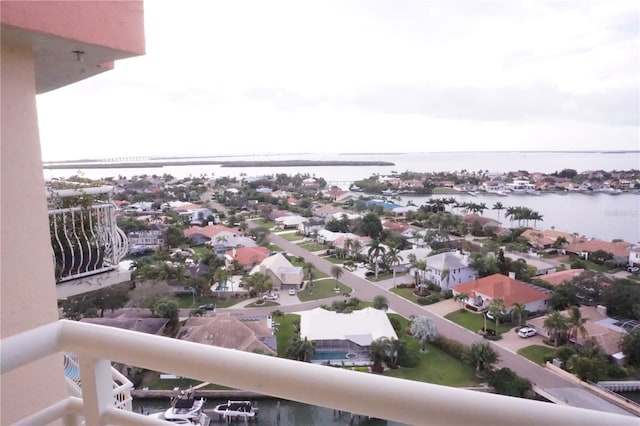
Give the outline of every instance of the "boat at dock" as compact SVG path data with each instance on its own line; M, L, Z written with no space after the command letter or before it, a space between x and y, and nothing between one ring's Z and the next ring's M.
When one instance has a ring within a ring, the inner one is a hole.
M164 411L148 414L148 416L161 420L167 421L177 425L196 426L209 426L211 418L203 412L203 407L206 399L202 398L196 399L193 392L189 392L181 391L179 395L173 398L171 408Z
M256 406L255 408L250 401L231 401L231 400L226 403L220 404L216 406L212 411L217 414L221 417L230 418L253 418L257 416L259 410Z

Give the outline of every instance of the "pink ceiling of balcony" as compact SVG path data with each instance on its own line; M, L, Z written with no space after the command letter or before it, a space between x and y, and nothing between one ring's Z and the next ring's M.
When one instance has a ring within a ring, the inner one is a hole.
M145 54L143 1L1 1L0 20L2 24L2 44L32 48L36 71L36 88L38 93L46 92L90 77L114 67L112 61Z

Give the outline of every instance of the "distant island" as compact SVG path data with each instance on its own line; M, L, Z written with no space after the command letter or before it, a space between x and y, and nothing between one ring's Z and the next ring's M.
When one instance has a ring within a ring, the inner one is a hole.
M395 166L395 163L386 161L345 161L329 160L325 161L319 160L268 160L262 161L258 160L246 161L223 161L210 159L204 160L199 160L195 159L186 161L174 160L144 161L108 162L98 162L94 161L80 162L66 162L46 163L42 164L44 169L98 169L121 168L150 168L168 166L203 165L221 165L221 167L303 167L326 166Z

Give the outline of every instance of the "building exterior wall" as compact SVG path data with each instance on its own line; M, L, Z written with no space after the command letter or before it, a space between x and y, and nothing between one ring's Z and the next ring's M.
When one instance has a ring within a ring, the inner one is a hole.
M4 338L58 319L57 301L43 177L36 108L34 67L31 49L3 43L1 47L0 89L1 93L1 121L0 158L1 194L0 251L2 255L1 286L0 335ZM48 406L66 396L62 359L61 355L47 358L2 376L1 411L0 424L12 424L26 414Z

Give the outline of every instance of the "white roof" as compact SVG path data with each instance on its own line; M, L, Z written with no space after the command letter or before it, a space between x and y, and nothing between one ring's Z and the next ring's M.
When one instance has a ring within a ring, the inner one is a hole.
M362 310L358 310L348 314L343 314L318 308L308 311L300 312L301 317L300 324L300 335L312 341L325 340L349 340L361 346L367 346L380 337L398 338L385 312L370 307Z

